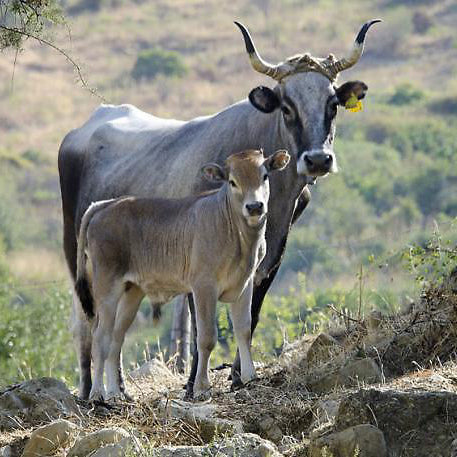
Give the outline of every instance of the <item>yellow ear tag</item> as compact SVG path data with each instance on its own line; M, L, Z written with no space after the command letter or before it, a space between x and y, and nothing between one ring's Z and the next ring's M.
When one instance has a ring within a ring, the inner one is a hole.
M345 109L346 109L352 112L357 112L362 110L363 109L362 104L362 102L358 99L354 93L353 92L345 104Z

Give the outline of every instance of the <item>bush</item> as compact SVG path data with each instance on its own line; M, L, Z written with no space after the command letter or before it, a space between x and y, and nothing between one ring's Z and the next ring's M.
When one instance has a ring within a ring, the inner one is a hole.
M137 60L132 70L132 76L135 80L148 79L154 79L157 75L162 74L168 76L175 76L180 77L186 74L186 68L179 54L173 51L167 51L159 49L151 49L143 51L138 55Z
M429 110L436 114L447 115L457 115L457 97L448 97L435 101L429 104Z
M400 106L404 105L408 105L416 101L418 101L424 98L424 94L421 90L414 88L410 83L407 83L397 86L395 92L390 99L389 102L394 105Z
M73 384L76 380L76 359L68 326L68 320L70 296L66 290L60 290L55 287L38 288L16 285L14 278L9 277L7 281L3 280L0 286L0 384L4 385L22 379L41 376L53 376Z

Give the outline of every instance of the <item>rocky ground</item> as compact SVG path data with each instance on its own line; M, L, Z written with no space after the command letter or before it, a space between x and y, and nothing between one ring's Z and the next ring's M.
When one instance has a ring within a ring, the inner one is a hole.
M424 292L419 303L400 315L387 317L374 312L362 321L342 315L343 326L336 330L298 341L286 348L281 356L270 365L259 367L259 379L239 391L231 392L227 369L214 372L213 399L204 403L190 403L182 401L184 378L173 373L159 360L152 361L131 374L130 386L136 397L135 404L92 404L78 400L61 381L49 378L31 380L0 391L0 457L15 456L141 456L172 457L197 456L374 457L415 456L457 457L457 364L454 353L457 341L457 291L454 285Z

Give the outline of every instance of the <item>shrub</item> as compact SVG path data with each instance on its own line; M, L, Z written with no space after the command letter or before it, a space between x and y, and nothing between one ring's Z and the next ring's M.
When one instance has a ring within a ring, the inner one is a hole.
M186 68L179 54L173 51L167 51L155 48L139 52L135 65L132 70L132 76L135 80L148 79L154 79L157 75L162 74L168 76L173 76L182 77L186 72Z
M420 34L426 34L428 30L432 27L433 23L433 22L429 15L426 14L422 12L416 11L418 12L415 12L412 19L414 28L414 32Z
M420 100L424 98L424 93L420 90L416 88L409 83L405 83L397 86L395 91L389 101L391 104L400 106L404 105L408 105L416 101Z
M437 114L446 115L457 115L457 97L447 97L430 103L428 107L430 111Z

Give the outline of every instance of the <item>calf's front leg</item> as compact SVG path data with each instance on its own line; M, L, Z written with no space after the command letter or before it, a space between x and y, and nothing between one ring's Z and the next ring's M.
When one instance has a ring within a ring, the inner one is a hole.
M214 348L217 341L216 309L217 299L217 292L213 286L204 285L200 285L194 288L193 293L195 306L197 330L197 349L198 357L197 370L193 390L194 399L199 400L205 399L209 397L209 391L211 386L209 378L209 361L211 353Z
M253 287L252 278L237 301L231 305L231 313L234 331L238 347L238 352L241 365L241 382L244 384L256 378L255 368L252 360L251 349L251 307Z

